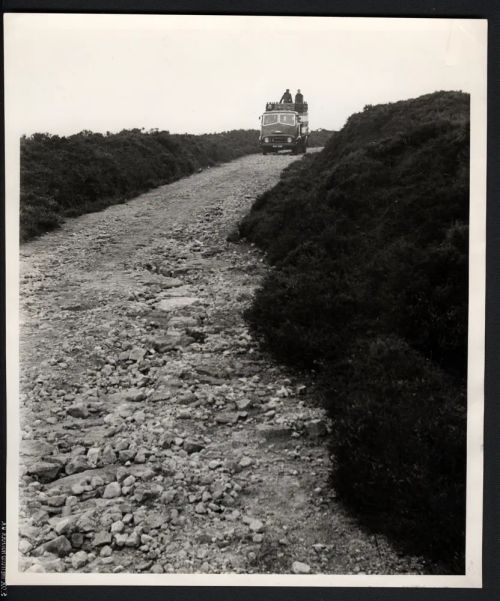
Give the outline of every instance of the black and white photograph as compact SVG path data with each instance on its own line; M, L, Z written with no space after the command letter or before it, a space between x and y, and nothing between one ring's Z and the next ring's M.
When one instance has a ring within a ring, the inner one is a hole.
M170 585L482 587L483 420L486 190L486 106L487 22L481 19L264 16L10 13L4 19L5 64L8 486L7 585Z

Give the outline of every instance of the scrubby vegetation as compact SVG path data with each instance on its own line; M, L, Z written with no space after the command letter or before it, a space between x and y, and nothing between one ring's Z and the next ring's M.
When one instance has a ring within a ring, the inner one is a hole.
M25 241L60 225L63 219L102 209L112 204L118 203L157 186L169 183L203 168L234 159L249 153L258 152L258 130L237 130L216 134L194 135L175 135L165 131L144 131L134 129L106 135L85 131L68 137L46 134L36 134L21 139L21 191L20 218L21 240Z
M273 266L246 317L270 350L286 363L318 370L333 425L330 442L336 458L332 480L338 494L369 526L392 535L408 550L442 560L449 572L464 572L466 425L467 287L469 180L469 95L457 92L441 92L391 104L368 107L350 117L343 129L333 135L323 151L290 165L278 185L261 196L240 226L241 234L264 249Z
M308 141L308 147L324 147L327 143L334 132L330 130L319 128L320 129L311 130Z

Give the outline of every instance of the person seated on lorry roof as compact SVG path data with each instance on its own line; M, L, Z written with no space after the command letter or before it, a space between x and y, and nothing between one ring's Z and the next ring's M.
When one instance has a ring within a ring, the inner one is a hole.
M295 103L298 104L303 104L304 101L303 96L299 88L295 96Z
M280 100L280 103L291 103L292 101L292 97L288 88L286 90L283 94Z

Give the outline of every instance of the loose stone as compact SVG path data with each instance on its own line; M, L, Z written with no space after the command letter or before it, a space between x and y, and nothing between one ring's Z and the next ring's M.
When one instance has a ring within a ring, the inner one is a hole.
M102 496L107 499L112 498L114 498L120 496L121 492L121 490L120 485L116 482L112 482L107 485L104 491Z
M292 572L295 574L308 574L312 571L309 565L299 561L294 561L292 565Z

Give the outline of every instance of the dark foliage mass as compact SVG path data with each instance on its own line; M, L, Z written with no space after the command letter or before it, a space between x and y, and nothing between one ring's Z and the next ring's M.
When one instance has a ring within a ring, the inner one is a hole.
M21 213L20 218L21 240L25 241L60 225L63 219L102 209L112 204L118 203L157 186L169 183L203 168L234 159L249 153L258 152L258 132L254 130L237 130L216 134L195 135L179 134L153 130L149 132L134 129L106 135L86 131L67 137L45 134L36 134L21 139Z
M311 130L308 140L308 146L313 147L324 147L327 143L334 132L330 130L319 128L320 129Z
M241 234L265 249L273 267L247 316L254 329L262 335L269 349L289 364L317 369L321 374L327 404L333 421L332 448L337 459L332 480L339 494L370 526L392 534L408 548L441 559L451 571L463 572L465 497L466 376L469 172L469 95L456 92L439 92L411 100L366 108L350 117L343 129L333 135L323 151L290 165L278 185L260 197L240 226Z

